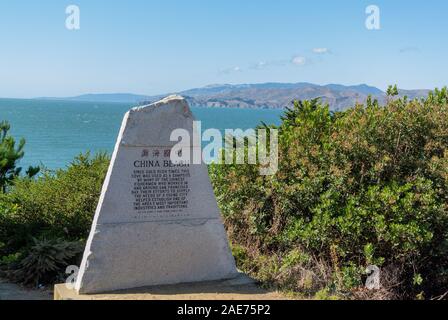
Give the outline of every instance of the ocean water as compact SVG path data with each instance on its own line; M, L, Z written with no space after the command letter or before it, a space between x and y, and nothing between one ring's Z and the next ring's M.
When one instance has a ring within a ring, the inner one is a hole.
M24 167L31 165L43 165L50 169L64 168L81 152L91 151L93 153L101 151L112 152L124 114L133 106L129 104L113 103L101 103L61 101L27 100L11 99L0 99L0 121L7 120L11 125L11 133L15 138L26 138L25 156L19 164ZM212 108L191 108L197 119L202 121L203 130L208 128L225 129L245 129L254 128L263 121L268 124L279 124L282 110L274 110L232 109Z

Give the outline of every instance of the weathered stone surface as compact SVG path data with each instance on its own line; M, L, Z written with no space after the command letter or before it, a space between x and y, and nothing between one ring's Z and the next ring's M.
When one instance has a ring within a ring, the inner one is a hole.
M177 95L148 106L133 109L125 116L102 192L89 237L75 288L80 294L90 294L139 287L225 279L230 279L238 274L229 248L227 239L205 164L175 165L170 161L169 153L175 142L169 142L172 130L181 128L186 130L192 135L194 118L185 100Z

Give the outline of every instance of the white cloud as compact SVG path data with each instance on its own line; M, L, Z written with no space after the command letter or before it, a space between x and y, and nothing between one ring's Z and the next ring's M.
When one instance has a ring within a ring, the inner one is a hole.
M306 62L306 58L302 56L297 56L293 58L291 62L295 65L301 66L305 64Z
M313 51L315 54L322 54L329 53L329 49L327 48L314 48Z
M225 69L219 71L220 74L229 74L234 73L241 72L244 70L241 67L237 66L234 67Z
M249 67L249 69L254 70L260 70L265 69L271 67L279 67L287 65L292 61L289 60L273 60L269 61L261 61L257 63L253 64Z

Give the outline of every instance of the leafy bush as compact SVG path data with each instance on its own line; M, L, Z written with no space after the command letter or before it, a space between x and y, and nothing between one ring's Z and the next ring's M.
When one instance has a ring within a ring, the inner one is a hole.
M11 278L20 283L37 286L41 284L50 284L63 279L62 276L67 266L75 264L79 266L79 258L83 250L83 246L77 242L68 242L64 240L39 240L33 239L33 244L22 256L18 262L10 264L13 269L6 274Z
M56 239L61 238L70 241L74 240L78 241L87 238L99 197L102 185L108 168L109 158L104 154L99 154L93 157L88 154L80 155L64 170L50 171L45 169L38 178L34 179L17 178L14 182L14 187L10 189L9 193L0 196L0 240L4 245L0 250L0 256L13 254L32 244L34 238Z
M286 110L279 128L279 170L275 176L259 176L259 167L247 165L211 165L210 173L227 228L234 243L246 249L253 262L257 256L277 256L282 266L272 277L274 282L281 287L292 284L281 280L284 274L290 272L288 279L306 269L328 280L311 286L314 291L327 290L344 294L360 286L365 279L364 270L369 264L376 264L384 270L397 270L395 277L384 276L382 284L397 297L414 297L423 291L427 297L442 293L448 284L448 93L446 88L432 93L425 99L409 101L405 98L393 99L396 90L391 90L387 106L379 106L377 101L368 100L366 105L358 105L344 112L332 113L327 106L316 100L294 102L294 108ZM299 275L295 291L304 290L303 277ZM265 267L261 264L250 270L256 277ZM302 261L299 252L311 257L308 261Z

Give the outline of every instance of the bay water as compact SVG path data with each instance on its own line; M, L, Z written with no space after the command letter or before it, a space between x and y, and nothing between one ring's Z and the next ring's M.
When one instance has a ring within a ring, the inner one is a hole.
M123 103L109 103L45 100L0 99L0 121L7 120L11 125L11 133L17 140L22 137L26 139L25 156L20 162L20 166L41 165L51 169L63 168L70 164L76 155L88 151L94 153L103 151L112 153L124 114L134 105ZM270 109L244 109L204 108L196 107L191 109L197 119L202 121L202 129L215 128L222 131L226 129L244 129L254 128L262 122L279 125L282 111Z

